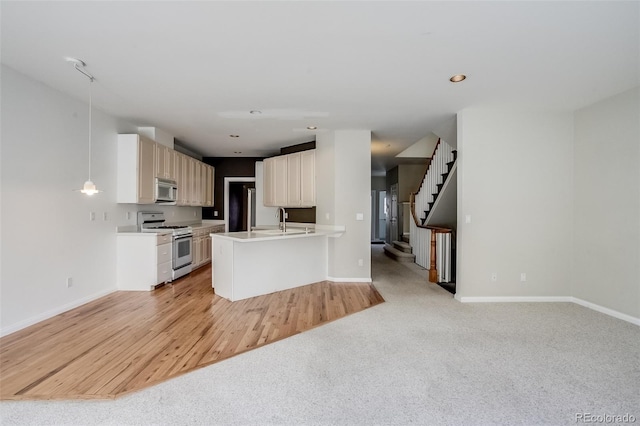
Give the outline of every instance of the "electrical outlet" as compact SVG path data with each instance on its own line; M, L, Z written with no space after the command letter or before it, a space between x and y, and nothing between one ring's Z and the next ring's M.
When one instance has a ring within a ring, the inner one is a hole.
M126 215L126 220L131 220L132 216L132 212L127 212Z
M91 221L95 221L96 217L96 216L95 212L90 212L89 219Z
M497 272L493 272L491 275L491 281L493 282L497 282L498 278L498 276Z
M327 221L328 220L330 219L330 215L329 213L325 213L325 217Z
M363 259L358 259L358 266L362 267L363 265Z
M193 214L194 217L197 217L197 211L194 211Z
M218 217L218 211L214 211L213 213L214 217Z
M526 272L525 274L524 272L520 274L520 281L522 282L526 282L527 278L526 277Z
M103 221L108 221L108 212L103 212Z
M356 216L356 220L359 221L363 221L364 219L364 214L362 213L357 213Z
M73 281L72 277L68 277L66 281L66 284L67 288L71 288L73 285Z
M471 215L465 215L465 223L471 223Z
M285 219L288 219L289 217L289 215L286 211L285 213Z

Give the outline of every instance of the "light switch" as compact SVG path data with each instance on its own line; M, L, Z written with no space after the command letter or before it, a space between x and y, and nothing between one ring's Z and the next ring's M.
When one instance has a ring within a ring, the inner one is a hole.
M218 217L218 211L214 211L213 214L214 212L214 217Z
M471 223L471 215L465 215L465 223Z
M357 213L356 216L356 220L359 221L363 221L364 219L364 214L362 213Z

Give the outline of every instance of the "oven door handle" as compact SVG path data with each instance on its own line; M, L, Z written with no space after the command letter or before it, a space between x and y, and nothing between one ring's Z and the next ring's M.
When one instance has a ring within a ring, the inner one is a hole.
M191 234L187 235L183 235L173 236L174 240L178 241L179 240L188 238L192 238L194 236Z

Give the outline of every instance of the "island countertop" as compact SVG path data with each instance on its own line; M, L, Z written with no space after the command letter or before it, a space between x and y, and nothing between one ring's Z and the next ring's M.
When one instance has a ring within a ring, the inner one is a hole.
M259 229L248 232L212 233L210 237L232 240L238 242L246 242L269 241L298 238L304 238L324 236L335 238L341 236L344 232L344 226L324 226L316 225L314 228L308 229L297 227L288 228L286 233L283 232L276 228L271 228Z

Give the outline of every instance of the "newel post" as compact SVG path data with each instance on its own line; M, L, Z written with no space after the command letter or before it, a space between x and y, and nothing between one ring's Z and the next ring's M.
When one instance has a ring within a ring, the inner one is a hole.
M429 277L429 281L433 283L437 283L437 276L438 276L436 268L436 230L432 229L431 231L430 252L430 258Z

